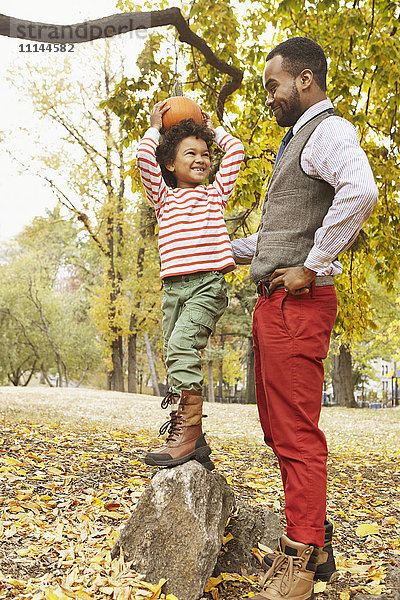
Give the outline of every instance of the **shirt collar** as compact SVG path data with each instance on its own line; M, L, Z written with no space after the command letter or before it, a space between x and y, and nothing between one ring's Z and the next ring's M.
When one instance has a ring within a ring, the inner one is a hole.
M332 102L327 98L313 105L303 113L293 127L293 133L294 135L298 132L301 127L314 117L323 112L333 107Z

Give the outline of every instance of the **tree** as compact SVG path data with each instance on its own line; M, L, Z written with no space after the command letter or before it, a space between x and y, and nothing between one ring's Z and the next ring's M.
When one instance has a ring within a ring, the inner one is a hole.
M351 348L334 339L331 345L330 358L332 365L332 380L335 399L338 404L344 406L357 406L354 397L353 388L360 385L363 377L368 378L375 376L370 363L379 358L390 359L398 354L400 347L400 332L398 314L399 295L398 282L395 282L394 293L388 294L386 287L376 281L375 275L371 275L368 279L368 286L371 296L371 304L368 312L369 328L359 341L353 341ZM337 382L342 376L346 380L341 384ZM347 365L346 371L342 365Z
M27 227L3 254L0 269L0 318L2 322L2 336L5 350L0 365L3 380L7 378L14 385L27 384L35 371L39 371L51 386L50 371L57 373L59 385L68 385L71 377L80 382L87 371L97 365L100 357L96 342L96 331L88 316L88 302L87 291L81 284L81 276L79 263L82 258L79 254L80 245L76 228L60 219L59 209L55 209L47 218L36 218L31 226Z
M57 70L31 68L20 74L19 89L25 89L29 80L29 91L36 109L43 119L51 120L60 133L60 145L52 154L48 149L35 164L38 173L45 178L63 205L80 225L91 241L98 265L98 284L92 302L92 313L104 344L104 353L108 362L108 385L110 389L124 391L124 359L126 347L128 355L128 391L135 391L136 377L135 337L139 329L152 326L151 304L156 308L157 291L160 287L156 277L157 265L151 245L142 241L148 227L145 211L137 213L134 197L127 198L125 192L126 163L133 150L122 145L123 135L119 120L103 102L109 96L117 78L122 76L117 56L111 57L107 43L100 58L97 50L89 49L80 58L81 62L90 60L93 67L92 79L71 84L71 60L65 59L62 74ZM144 309L143 300L147 292L152 298ZM143 263L149 255L148 267L143 271Z
M218 334L225 336L235 353L240 355L242 363L246 363L246 403L255 403L254 358L252 331L252 314L256 300L256 296L253 284L248 276L247 268L241 268L234 274L228 276L229 281L228 284L229 304L227 309L223 316L217 325L217 333L216 340L218 340ZM223 354L221 359L225 362L227 357ZM239 368L236 372L239 374ZM241 374L243 380L243 371Z

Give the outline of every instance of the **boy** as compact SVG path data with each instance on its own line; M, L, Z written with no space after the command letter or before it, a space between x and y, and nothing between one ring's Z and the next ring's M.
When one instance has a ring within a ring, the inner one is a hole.
M162 116L169 108L165 101L156 104L150 114L150 126L138 146L137 162L146 195L155 208L159 227L159 246L164 292L162 302L164 346L164 353L168 374L169 390L161 405L164 409L172 405L170 420L161 427L160 434L169 433L165 446L148 452L144 461L150 465L173 467L194 458L211 470L215 467L209 457L211 450L205 440L202 430L202 378L200 353L227 305L225 274L235 268L229 237L223 215L227 202L233 191L244 154L242 143L219 127L213 130L210 117L203 111L203 123L199 125L191 119L185 119L166 132L159 146ZM213 183L204 185L210 170L211 147L214 139L226 153Z

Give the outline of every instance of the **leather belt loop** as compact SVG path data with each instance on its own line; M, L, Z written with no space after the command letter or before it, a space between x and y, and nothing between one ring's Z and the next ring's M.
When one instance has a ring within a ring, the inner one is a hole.
M268 281L259 281L257 284L257 291L258 295L268 299L270 296L269 290L270 282Z

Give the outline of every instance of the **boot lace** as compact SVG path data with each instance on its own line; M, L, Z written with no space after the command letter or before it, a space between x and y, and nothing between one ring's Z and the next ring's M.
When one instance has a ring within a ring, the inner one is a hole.
M177 435L180 433L181 429L182 419L181 415L178 416L177 411L173 411L169 414L171 418L162 425L159 430L160 435L164 435L168 430L167 442L175 440Z
M261 584L263 589L267 588L266 584L270 580L276 579L275 588L279 588L279 593L283 596L287 596L291 590L295 568L302 566L303 558L299 557L289 556L283 553L276 556L270 568L266 573L262 580Z
M170 390L169 389L166 395L163 399L161 403L161 407L164 409L168 408L169 405L172 404L176 403L180 399L179 395L175 393Z

